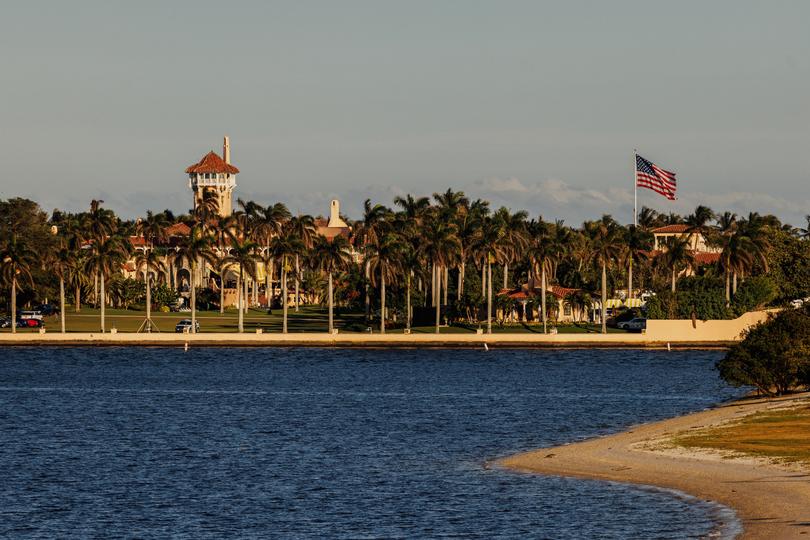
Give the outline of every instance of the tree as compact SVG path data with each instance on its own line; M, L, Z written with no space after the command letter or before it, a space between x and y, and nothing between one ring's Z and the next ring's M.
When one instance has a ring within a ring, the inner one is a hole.
M238 294L238 333L244 333L244 312L243 307L247 302L247 294L246 275L255 278L256 272L256 267L255 252L258 247L258 245L243 234L235 234L230 245L230 253L226 260L228 263L238 265L239 269L239 275L237 284Z
M562 247L556 242L556 238L551 233L550 224L544 222L541 217L530 229L531 236L532 240L528 249L528 255L531 262L531 268L535 273L539 267L541 276L541 316L543 324L543 331L547 334L547 303L546 299L548 286L547 285L547 275L562 252Z
M653 238L650 232L630 224L624 231L624 237L625 249L623 255L628 271L628 297L633 298L633 285L634 269L648 260Z
M334 302L333 285L333 274L347 268L351 259L349 243L345 237L339 235L330 240L324 237L319 236L315 239L314 252L317 258L319 269L328 274L328 330L330 334L334 332L333 306Z
M20 239L16 233L12 233L0 250L0 267L4 281L10 285L11 305L12 333L16 333L16 307L17 287L20 280L33 288L33 279L31 273L31 268L36 262L36 255L24 240Z
M388 230L390 226L389 219L391 215L391 211L386 207L380 204L372 205L370 199L364 200L364 207L363 218L357 226L353 238L354 246L364 252L368 250L370 246L377 242L384 232ZM365 317L367 322L370 317L370 296L369 292L370 272L368 261L365 262Z
M100 332L106 332L106 325L105 318L107 302L105 280L115 272L119 271L124 262L129 258L131 247L128 240L119 235L114 235L95 239L91 253L86 263L100 279L100 295L99 299L100 309Z
M313 218L309 215L301 215L291 218L286 224L290 232L301 246L301 250L295 254L295 311L299 312L301 271L300 257L303 252L312 248L313 242L316 232Z
M619 261L623 247L620 230L617 223L610 216L606 215L600 221L586 222L584 228L588 234L590 241L590 257L594 264L601 269L601 333L607 333L606 323L607 283L607 269L615 262Z
M433 288L435 311L435 333L440 333L441 300L439 295L441 271L442 267L450 264L454 259L460 250L460 242L457 235L457 227L455 223L433 217L426 222L424 229L419 252L432 263L433 273Z
M691 249L689 235L684 235L680 237L675 237L665 250L657 255L657 263L663 268L669 271L671 280L671 292L674 294L676 290L677 277L680 272L686 269L695 267L695 260L693 251Z
M798 310L790 309L784 310L768 320L746 330L743 341L732 346L724 358L719 361L716 366L725 381L735 386L755 386L759 392L768 396L781 395L799 387L810 385L810 309L804 308Z
M194 223L189 234L176 248L174 256L175 261L181 265L185 262L189 265L190 288L190 302L192 323L189 331L196 334L196 294L197 282L196 277L198 265L203 261L214 264L214 256L211 248L212 244L212 237L204 232L201 224Z
M280 234L271 240L270 250L274 257L279 258L281 262L281 273L282 295L281 301L283 310L283 321L282 332L286 334L288 330L288 298L287 277L290 258L301 252L302 247L299 240L285 227Z
M369 264L372 280L379 271L380 281L380 298L381 302L380 327L380 333L385 334L386 304L386 281L393 282L397 274L400 267L400 259L402 251L404 247L403 243L399 236L394 232L388 232L372 245L370 251Z

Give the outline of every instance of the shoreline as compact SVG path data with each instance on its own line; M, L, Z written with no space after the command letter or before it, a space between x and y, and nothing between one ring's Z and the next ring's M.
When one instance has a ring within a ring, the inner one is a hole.
M697 498L711 501L733 509L743 528L740 538L750 540L769 539L806 538L810 537L810 468L797 465L776 464L762 458L748 457L728 458L709 451L690 449L663 450L655 446L677 433L721 424L760 411L796 402L810 400L810 392L769 400L748 398L722 404L714 408L662 421L634 426L621 433L559 446L538 449L500 459L497 464L509 469L525 472L594 480L604 480L680 491Z
M483 349L490 347L501 348L562 348L715 349L725 349L735 342L726 340L662 340L658 337L641 334L540 334L506 333L483 334L368 334L288 333L212 333L190 334L166 333L54 333L0 333L0 346L149 346L230 347L297 347L340 348L460 348Z

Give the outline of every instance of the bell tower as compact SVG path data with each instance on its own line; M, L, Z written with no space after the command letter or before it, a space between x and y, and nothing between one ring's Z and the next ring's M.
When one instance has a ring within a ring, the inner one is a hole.
M218 203L218 213L222 218L231 215L233 208L233 191L236 186L236 176L240 170L230 163L230 148L229 137L224 136L222 158L213 151L205 155L199 162L188 167L185 172L189 175L189 187L193 193L195 210L207 195L215 197Z

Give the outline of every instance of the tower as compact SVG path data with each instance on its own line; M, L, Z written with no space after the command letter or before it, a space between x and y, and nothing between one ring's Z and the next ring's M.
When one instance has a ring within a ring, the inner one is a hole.
M189 187L193 192L195 210L207 194L212 194L218 201L218 213L222 218L231 215L233 208L233 191L236 186L236 176L240 170L230 163L230 150L229 137L225 135L223 145L223 158L212 151L205 155L199 162L188 167L185 172L189 175Z

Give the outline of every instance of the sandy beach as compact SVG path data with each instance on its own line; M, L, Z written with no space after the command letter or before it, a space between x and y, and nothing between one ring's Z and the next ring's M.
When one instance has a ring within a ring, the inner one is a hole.
M709 451L667 447L666 441L675 434L717 425L760 411L802 402L810 403L810 394L806 393L775 400L749 399L726 404L713 409L659 422L637 426L619 434L562 446L541 449L508 457L498 463L509 468L551 475L607 480L676 489L701 498L718 502L734 509L744 528L741 539L771 539L810 538L810 469L796 465L778 464L762 459L746 457L732 458Z

